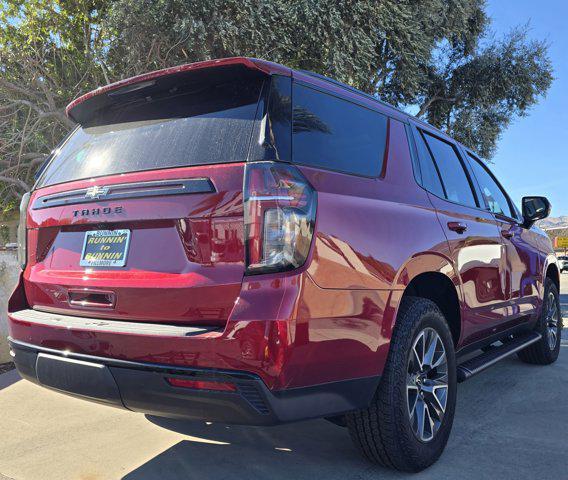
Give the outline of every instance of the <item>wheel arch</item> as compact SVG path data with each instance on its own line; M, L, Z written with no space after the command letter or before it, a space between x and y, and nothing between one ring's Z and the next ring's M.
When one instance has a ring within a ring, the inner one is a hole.
M558 266L555 261L549 261L545 272L545 278L551 278L551 279L555 284L558 290L560 291L560 272Z
M397 276L396 283L397 287L401 293L396 310L405 296L410 295L429 299L439 307L445 317L451 332L456 349L459 344L462 332L462 310L463 298L460 280L450 260L442 255L427 253L412 257L401 270ZM396 323L396 314L394 322Z

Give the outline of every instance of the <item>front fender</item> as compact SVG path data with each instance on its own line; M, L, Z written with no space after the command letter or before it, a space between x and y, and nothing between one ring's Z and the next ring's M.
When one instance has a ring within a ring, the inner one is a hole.
M560 285L560 269L558 261L556 256L553 252L546 255L543 264L542 277L543 281L542 283L544 288L544 280L546 277L549 267L553 265L555 268L555 280L557 283L557 285Z

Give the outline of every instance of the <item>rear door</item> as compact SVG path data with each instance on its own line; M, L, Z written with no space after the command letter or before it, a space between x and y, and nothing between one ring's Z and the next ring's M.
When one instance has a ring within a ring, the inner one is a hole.
M496 222L492 214L482 207L474 191L472 179L456 145L447 139L440 136L434 131L420 127L414 129L415 137L421 165L424 187L428 190L431 201L437 211L439 220L448 241L448 256L452 259L461 279L464 298L462 344L470 343L502 328L503 321L508 315L505 279L506 268L504 248Z
M208 74L168 77L128 89L91 106L92 113L81 111L82 124L61 147L43 173L32 196L28 212L28 264L24 275L27 298L33 308L81 315L142 321L224 325L238 296L244 272L242 184L244 168L253 132L258 104L265 78L255 72L216 69Z
M503 188L485 165L470 152L467 152L468 159L480 188L482 198L486 206L495 216L505 247L507 259L507 269L506 276L507 294L511 304L511 316L522 320L536 311L538 304L537 278L541 269L539 265L540 259L538 244L538 237L529 229L523 228L520 216Z

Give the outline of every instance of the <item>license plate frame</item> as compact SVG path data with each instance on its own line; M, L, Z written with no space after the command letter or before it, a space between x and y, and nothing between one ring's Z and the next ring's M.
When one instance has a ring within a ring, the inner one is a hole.
M126 264L130 243L131 231L127 229L119 229L115 230L86 230L80 260L80 266L85 267L124 267ZM88 242L93 237L94 241ZM117 240L122 238L124 240Z

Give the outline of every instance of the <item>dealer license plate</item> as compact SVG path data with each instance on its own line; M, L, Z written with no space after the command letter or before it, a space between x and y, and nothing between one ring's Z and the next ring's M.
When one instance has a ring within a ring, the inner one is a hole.
M98 230L86 232L80 262L80 266L89 267L97 266L114 267L121 267L125 266L127 257L130 239L130 230L123 229L121 230Z

